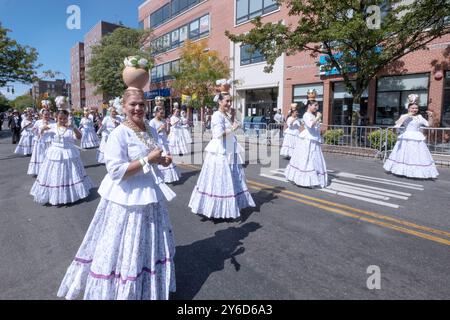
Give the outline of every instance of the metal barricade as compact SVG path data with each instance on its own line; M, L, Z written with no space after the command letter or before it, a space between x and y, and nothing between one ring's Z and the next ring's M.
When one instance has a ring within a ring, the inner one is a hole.
M282 145L283 138L284 136L284 131L286 127L286 125L285 124L277 123L271 123L267 125L267 129L266 131L267 135L266 139L269 145L271 144L276 145Z
M385 138L385 130L378 126L356 126L334 125L321 125L321 132L325 151L366 156L371 156L379 158L384 158Z

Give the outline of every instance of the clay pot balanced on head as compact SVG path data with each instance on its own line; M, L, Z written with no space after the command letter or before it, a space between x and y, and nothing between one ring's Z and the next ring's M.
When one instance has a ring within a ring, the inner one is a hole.
M125 67L123 71L123 80L128 88L135 88L140 89L144 88L149 80L149 63L147 59L136 56L126 57L124 61Z

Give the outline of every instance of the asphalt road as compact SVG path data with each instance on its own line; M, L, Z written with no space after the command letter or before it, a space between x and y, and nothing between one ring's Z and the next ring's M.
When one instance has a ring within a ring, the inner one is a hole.
M282 180L282 173L251 164L246 167L247 180L257 207L243 211L239 221L210 221L191 213L187 205L199 172L200 165L181 165L183 176L181 181L171 187L178 195L168 206L177 246L175 262L177 282L177 290L172 299L450 299L450 168L438 168L441 176L435 181L410 180L385 174L381 161L325 154L333 185L328 191L300 188ZM100 198L94 189L88 199L68 206L57 207L37 205L29 194L34 179L26 174L29 158L13 155L14 148L6 132L0 132L0 279L0 299L57 299L56 293L60 283L85 234ZM98 187L105 173L105 167L96 163L94 150L80 152L88 174ZM368 266L378 266L380 271L380 289L367 289ZM280 170L286 166L287 160L280 159Z

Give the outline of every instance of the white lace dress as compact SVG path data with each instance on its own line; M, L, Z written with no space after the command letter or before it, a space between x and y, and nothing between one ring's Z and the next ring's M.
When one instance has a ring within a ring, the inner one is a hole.
M86 300L133 300L168 299L170 291L176 291L174 263L175 245L165 200L171 200L175 195L164 183L154 165L146 165L142 171L124 179L125 173L131 161L147 156L150 151L149 147L140 140L132 130L124 125L120 125L109 136L105 151L107 173L98 189L101 199L84 239L60 286L57 296L75 300L82 290ZM148 140L151 134L144 134L144 139Z
M22 131L21 132L21 136L18 144L14 152L16 154L22 154L26 156L32 154L34 139L33 128L34 124L34 120L30 121L31 120L24 119L21 124Z
M428 121L420 115L409 117L406 115L402 115L406 118L402 125L406 127L404 133L400 134L394 147L389 157L383 166L385 170L393 173L394 174L414 178L435 178L439 175L431 154L425 142L425 137L419 129L423 126L429 126Z
M189 206L193 213L200 214L210 218L236 218L240 216L240 210L247 207L254 207L255 204L246 184L244 170L242 166L244 149L239 144L235 136L231 131L232 125L229 119L220 111L216 111L213 115L211 121L212 139L205 149L205 156L204 161L196 186L195 186L190 199ZM226 136L222 135L226 132Z
M37 120L34 125L32 129L34 137L34 142L33 149L28 168L27 175L33 175L37 176L45 158L46 150L50 147L53 135L49 131L45 131L41 134L41 129L46 125L43 120ZM49 120L49 125L54 123L54 120Z
M319 186L323 188L327 186L328 180L326 165L321 148L320 123L313 124L315 117L312 113L306 112L303 117L305 128L300 134L297 143L285 172L285 176L288 181L291 181L300 186L309 187Z
M150 121L150 126L156 130L157 136L153 138L158 139L158 143L162 146L163 150L163 155L170 154L170 151L166 134L164 130L161 130L158 134L158 129L165 123L154 118ZM158 165L158 168L163 175L165 183L172 183L180 180L181 174L178 169L175 163L171 163L168 167L163 167L162 165Z
M101 140L100 145L97 151L97 161L100 163L105 163L104 152L108 138L111 132L121 123L122 120L123 119L117 116L113 119L112 117L108 116L107 116L103 119L101 127L98 132L101 132L102 139Z
M99 140L97 134L95 130L93 121L89 118L83 117L80 122L80 126L79 127L82 134L81 142L80 144L81 148L86 149L91 148L95 148L99 147Z
M51 145L46 151L46 157L40 169L36 180L32 187L30 194L33 196L35 201L41 204L49 203L53 205L72 203L89 196L89 191L93 186L91 179L86 174L79 152L74 143L74 134L72 129L67 129L58 128L56 124L51 124L48 134L52 136L52 141Z
M286 157L291 157L294 150L298 141L298 139L300 132L299 130L301 126L300 120L297 118L289 117L286 122L287 126L286 130L284 132L284 136L281 150L280 151L280 155Z
M188 121L188 119L184 117L181 117L181 126L183 134L184 137L187 144L191 144L192 143L192 139L191 135L190 128Z
M182 123L180 118L176 116L172 116L170 119L171 126L170 131L168 138L170 151L172 155L183 155L188 153L187 142L183 133Z

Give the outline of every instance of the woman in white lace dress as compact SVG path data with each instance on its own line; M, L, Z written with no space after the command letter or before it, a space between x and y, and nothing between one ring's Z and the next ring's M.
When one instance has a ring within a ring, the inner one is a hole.
M14 152L16 154L22 154L27 156L32 154L34 138L33 130L32 130L35 122L33 116L31 112L27 112L25 117L21 124L21 132L20 130L21 136L19 142Z
M122 120L118 115L116 108L110 106L109 111L109 115L104 118L98 131L97 134L101 134L102 137L99 148L97 152L97 161L100 163L105 163L104 152L108 138L110 134L115 128L119 126L119 125Z
M428 121L419 114L418 95L411 94L408 98L409 99L408 110L407 114L402 115L396 123L396 128L405 127L405 132L399 135L396 143L389 157L384 164L384 169L394 174L404 176L411 178L435 178L439 175L431 154L425 142L425 137L419 129L423 126L428 127L429 123L433 123L433 113L428 111Z
M327 186L328 182L327 171L325 162L321 148L321 140L320 129L322 114L318 112L319 104L313 100L309 100L306 105L307 109L303 117L305 129L300 134L297 143L285 172L286 179L293 182L297 185L305 187L310 187L319 186L323 188Z
M296 146L300 132L301 125L300 120L298 117L298 110L294 109L291 113L291 116L287 119L286 123L287 127L284 133L284 137L282 147L280 151L280 155L286 157L291 157L294 150Z
M87 109L84 111L84 115L80 122L79 128L82 134L82 135L80 146L84 149L95 148L99 147L99 140L96 132L94 127L94 123L89 116L89 112Z
M156 106L154 109L154 118L150 122L150 126L155 129L155 131L157 134L156 138L163 149L163 156L166 155L171 156L167 138L167 125L164 118L164 108L161 106ZM161 172L163 174L165 183L171 183L179 180L181 175L178 169L174 163L172 163L167 167L163 167L162 165L158 165L158 168Z
M52 135L47 128L50 125L55 123L54 120L50 119L50 111L46 109L41 109L41 115L42 119L36 121L32 129L34 137L34 143L32 155L29 164L27 174L37 176L45 158L46 151L50 147L52 139Z
M174 109L174 113L170 119L170 132L168 137L170 152L174 155L183 155L188 153L187 143L184 134L183 135L182 122L180 116L180 109Z
M244 161L242 155L244 150L239 144L233 132L239 127L239 123L231 123L228 113L231 107L231 98L229 94L220 94L218 98L219 100L219 110L214 113L211 120L212 139L204 150L205 156L203 165L196 186L195 186L190 199L189 206L193 213L199 214L210 218L233 219L240 217L240 210L247 207L254 207L255 204L246 184L245 174L242 165Z
M181 118L181 124L183 135L187 144L191 144L192 142L192 138L191 136L189 122L187 118L186 113L185 111L181 111L181 115L180 120Z
M110 134L105 151L107 173L98 191L102 198L82 243L61 284L57 296L74 300L83 291L85 300L134 300L169 299L169 291L175 291L175 276L174 263L175 245L166 205L175 195L164 183L157 173L156 164L167 166L172 162L169 156L162 156L162 150L153 137L153 129L144 120L145 103L143 91L135 88L124 91L124 110L128 118Z
M42 133L48 130L48 134L52 136L52 141L51 145L46 151L46 157L40 169L36 180L32 187L30 194L33 196L35 201L41 204L61 205L75 202L88 196L90 190L93 186L91 179L86 174L80 155L79 151L75 146L74 136L80 140L81 134L76 128L68 125L68 112L64 110L60 110L57 115L58 123L48 125L42 128Z

